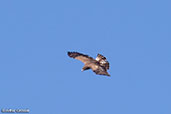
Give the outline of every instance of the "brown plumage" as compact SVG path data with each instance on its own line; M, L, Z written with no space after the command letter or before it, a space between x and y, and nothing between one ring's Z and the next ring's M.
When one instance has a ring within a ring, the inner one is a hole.
M97 55L96 59L92 59L94 58L87 56L89 55L85 55L77 52L68 52L68 56L70 57L81 61L85 64L83 68L82 67L82 71L86 70L91 69L97 74L99 75L103 75L110 76L107 71L109 68L109 63L103 55L99 54Z

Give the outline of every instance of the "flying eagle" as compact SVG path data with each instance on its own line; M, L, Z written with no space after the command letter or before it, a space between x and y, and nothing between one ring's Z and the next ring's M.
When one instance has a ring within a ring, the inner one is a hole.
M110 73L109 75L107 71L109 68L109 63L103 55L99 54L97 55L96 59L92 59L94 58L87 56L89 55L85 55L77 52L68 52L68 56L70 57L81 61L85 64L81 71L88 70L88 69L92 69L93 71L94 72L99 75L103 75L110 76Z

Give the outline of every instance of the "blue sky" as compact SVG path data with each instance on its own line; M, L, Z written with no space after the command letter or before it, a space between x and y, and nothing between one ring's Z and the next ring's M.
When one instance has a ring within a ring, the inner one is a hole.
M62 1L50 0L52 1L14 0L10 1L4 0L0 2L0 56L0 88L1 92L0 97L0 109L4 108L19 109L26 108L30 109L30 114L171 114L171 61L171 17L170 13L171 9L170 5L171 1L167 0L145 0L141 1L135 0L108 0L104 1L100 0L91 0L81 1L75 0L71 1L67 0ZM76 51L84 53L94 57L99 53L105 55L110 63L110 71L111 77L107 77L95 75L91 70L83 72L80 71L84 64L79 61L72 59L67 56L67 51Z

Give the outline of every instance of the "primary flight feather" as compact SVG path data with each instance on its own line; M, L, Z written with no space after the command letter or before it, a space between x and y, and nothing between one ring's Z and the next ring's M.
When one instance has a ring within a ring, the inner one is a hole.
M92 59L94 58L90 57L87 55L76 52L69 52L67 53L69 57L82 61L84 64L84 68L83 66L82 71L90 69L94 70L92 71L99 75L103 75L110 76L110 75L107 71L109 68L109 63L106 58L107 57L102 56L104 55L98 54L96 58L97 59Z

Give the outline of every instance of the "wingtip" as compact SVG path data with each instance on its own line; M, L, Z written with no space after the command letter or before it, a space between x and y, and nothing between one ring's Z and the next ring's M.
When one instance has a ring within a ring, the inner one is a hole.
M110 77L111 75L108 73L105 75Z
M110 74L106 74L106 76L110 77L111 75Z
M67 53L69 57L74 58L80 55L80 53L76 52L70 52L68 51Z
M70 58L71 56L71 52L68 51L67 54Z

